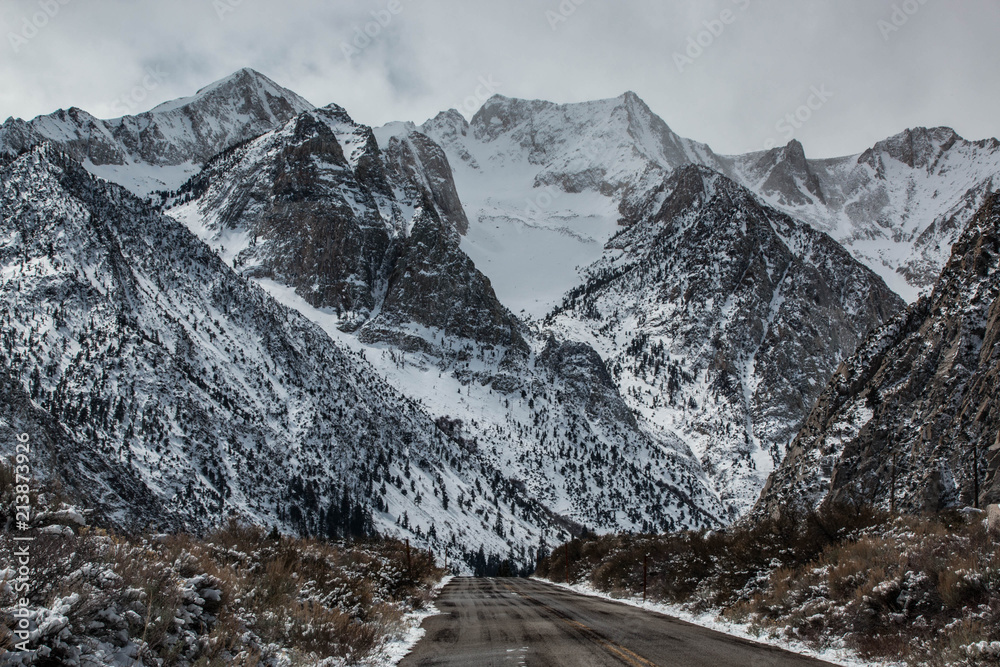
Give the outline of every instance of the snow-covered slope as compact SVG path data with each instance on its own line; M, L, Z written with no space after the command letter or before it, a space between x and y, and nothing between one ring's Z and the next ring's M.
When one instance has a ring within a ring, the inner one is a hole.
M636 222L609 240L605 257L588 268L586 278L544 322L564 335L588 341L603 355L628 405L665 433L674 433L692 447L734 517L753 505L769 472L782 460L785 450L830 373L866 333L892 316L904 305L883 282L828 237L760 203L750 192L719 174L700 166L679 168L650 199Z
M385 154L370 142L349 139L370 132L333 105L302 114L282 127L217 157L171 199L169 210L239 270L327 329L331 336L371 358L384 378L406 395L420 401L439 424L555 514L598 530L719 524L722 507L691 451L671 434L654 435L629 412L598 355L590 347L530 330L500 303L489 281L460 248L459 223L445 218L452 204L433 196L453 188L443 152L438 166L426 164L439 148L414 133L405 138L424 157L400 169L403 141L390 139ZM365 146L367 165L347 157L359 143Z
M833 159L807 160L800 144L794 140L784 147L728 159L727 171L774 206L830 234L860 260L881 275L891 287L910 302L933 285L962 229L962 225L978 208L989 193L997 189L1000 166L1000 143L995 139L968 142L948 127L910 129L876 144L862 154Z
M418 128L406 123L393 123L376 131L381 145L419 131L442 145L455 171L455 181L471 222L461 245L478 267L489 276L503 303L516 312L541 317L581 280L580 270L601 256L603 245L617 229L621 203L654 187L675 167L693 162L717 165L717 159L706 145L680 138L632 92L613 99L566 105L493 96L468 123L457 111L443 112Z
M309 102L252 69L245 68L198 91L195 95L164 103L141 114L102 121L75 107L38 117L26 123L18 119L8 119L0 129L0 153L9 153L42 140L52 141L82 163L94 174L122 185L141 197L153 191L174 189L199 169L201 164L219 152L280 125L298 113L313 108ZM30 136L22 130L25 126L30 129Z
M887 326L874 333L830 380L780 468L771 476L756 508L763 513L777 514L790 507L813 507L820 503L871 503L916 513L978 503L980 507L1000 501L1000 415L996 404L1000 382L1000 199L994 193L969 220L930 296L922 298Z
M913 128L880 142L860 155L810 161L797 140L783 147L737 156L720 156L703 144L678 136L632 92L613 99L563 105L493 96L468 123L456 110L444 112L420 126L394 122L377 131L380 141L419 129L442 145L456 171L455 179L470 216L470 227L462 246L495 284L503 302L516 311L540 316L580 279L579 270L599 258L601 246L615 233L618 218L634 218L631 209L672 170L687 163L706 166L744 185L777 209L833 237L909 302L933 283L961 229L960 223L979 207L1000 172L1000 141L966 141L949 128Z
M514 553L521 563L540 542L578 523L597 530L665 530L722 523L748 508L840 359L903 305L897 297L818 227L847 240L855 254L895 281L897 266L930 266L954 226L945 217L977 203L990 187L997 142L969 143L940 130L913 132L851 158L811 162L797 143L765 153L727 158L675 134L631 92L611 100L566 105L494 97L468 122L453 110L422 124L394 123L372 131L334 104L319 109L248 69L187 97L133 117L101 122L76 109L0 126L0 165L5 165L6 289L11 298L6 356L21 388L69 430L68 446L86 455L95 444L107 465L124 459L130 472L108 488L108 505L121 509L130 493L151 507L168 499L177 505L176 521L208 522L225 507L297 530L321 531L323 503L345 487L383 530L405 532L430 543L429 529L456 537L454 548ZM297 515L277 508L277 489L262 488L261 456L294 467ZM74 160L96 175L123 183L171 216L163 218L112 186L94 189ZM121 418L113 396L136 395ZM64 414L58 406L71 387L76 404ZM31 256L11 250L30 236ZM904 257L906 248L923 248L920 261ZM45 332L39 354L25 351ZM284 456L278 442L293 443L293 456Z
M210 526L231 514L309 534L338 534L349 519L369 517L378 531L407 535L455 558L473 555L479 546L526 564L543 537L564 534L553 516L448 429L383 381L361 352L344 350L320 328L236 274L182 225L150 208L119 187L98 182L75 161L47 145L28 152L0 170L0 364L34 403L66 432L59 458L90 460L88 468L72 471L71 482L110 490L99 500L119 525ZM17 428L27 412L2 413L7 428ZM103 470L121 468L121 484Z

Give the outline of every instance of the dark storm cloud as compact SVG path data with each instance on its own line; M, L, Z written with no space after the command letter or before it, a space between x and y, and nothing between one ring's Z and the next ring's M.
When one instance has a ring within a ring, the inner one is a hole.
M396 119L420 121L447 107L467 105L489 80L500 94L567 102L615 96L633 89L680 134L706 142L719 152L749 151L796 136L814 157L854 152L909 126L947 124L970 139L999 135L997 55L992 41L1000 22L1000 7L994 1L895 0L666 2L591 0L533 0L444 2L407 0L269 2L264 0L174 0L167 2L112 0L6 0L1 5L0 114L27 117L75 104L101 117L139 110L192 91L243 66L252 66L319 105L335 101L364 123L377 124Z

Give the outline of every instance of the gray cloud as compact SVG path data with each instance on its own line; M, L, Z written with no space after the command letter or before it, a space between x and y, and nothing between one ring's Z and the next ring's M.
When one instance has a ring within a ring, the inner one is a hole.
M721 153L759 150L768 139L784 143L791 113L794 133L812 157L853 153L909 126L945 124L971 139L1000 135L997 103L1000 92L993 39L1000 24L1000 5L990 0L837 0L717 0L713 2L578 0L528 0L443 2L431 0L307 0L279 3L264 0L6 0L0 7L0 114L28 117L75 105L102 117L120 114L123 99L138 111L186 94L243 66L252 66L319 105L337 101L362 123L377 124L397 119L420 121L473 95L481 77L493 77L501 94L566 102L615 96L633 89L680 134L706 142ZM833 95L799 122L813 87L826 87ZM154 87L142 86L151 68L163 74Z

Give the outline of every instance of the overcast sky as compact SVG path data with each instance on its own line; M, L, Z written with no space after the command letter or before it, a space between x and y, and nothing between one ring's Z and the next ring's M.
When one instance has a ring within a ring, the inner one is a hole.
M242 67L251 66L318 105L337 102L362 123L378 125L391 120L422 121L444 108L457 107L470 117L486 89L483 80L502 95L567 102L613 97L632 89L680 135L706 142L721 154L760 150L766 142L783 143L792 132L812 158L854 153L909 126L950 125L968 139L1000 136L1000 49L1000 4L994 0L720 0L716 2L668 2L660 0L283 0L0 0L0 116L29 117L76 105L102 118L142 111L162 101L183 96Z

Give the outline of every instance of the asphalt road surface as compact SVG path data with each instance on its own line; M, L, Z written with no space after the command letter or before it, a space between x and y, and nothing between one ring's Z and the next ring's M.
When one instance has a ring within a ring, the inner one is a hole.
M401 662L399 667L490 667L537 666L598 667L627 665L633 667L817 667L830 664L754 643L631 606L582 595L537 580L456 578L445 587L435 603L440 613L424 620L425 636Z

